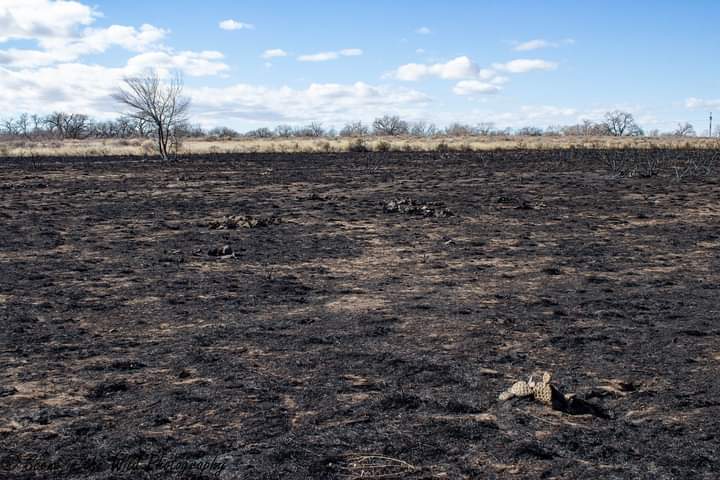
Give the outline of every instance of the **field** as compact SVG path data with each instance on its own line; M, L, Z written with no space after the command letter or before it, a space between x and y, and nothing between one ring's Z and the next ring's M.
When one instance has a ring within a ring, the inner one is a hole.
M423 152L443 150L461 152L528 149L532 150L559 149L625 149L629 148L648 149L720 149L720 139L697 137L658 137L564 136L444 136L430 137L402 136L382 137L371 136L360 138L254 138L220 139L211 137L183 139L179 150L181 156L195 155L210 156L225 154L270 153L336 153L349 152L359 139L368 151ZM136 138L126 139L91 139L78 140L40 139L10 139L0 140L0 157L48 157L151 156L156 155L156 146L152 140Z
M3 479L211 479L495 478L716 479L720 468L720 323L720 187L715 150L561 150L541 149L462 153L264 154L198 156L166 165L136 157L3 159L0 165L0 475ZM594 408L585 412L562 412L524 398L498 402L498 395L516 381L542 371L551 371L555 385ZM660 157L662 169L647 167Z

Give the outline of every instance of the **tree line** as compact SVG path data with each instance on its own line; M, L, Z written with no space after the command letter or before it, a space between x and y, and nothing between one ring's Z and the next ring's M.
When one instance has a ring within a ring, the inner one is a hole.
M608 113L602 122L583 121L577 124L561 126L550 126L544 129L532 126L515 129L505 128L501 129L489 122L475 124L453 123L441 128L432 123L420 121L410 122L403 120L398 116L387 115L376 119L371 123L349 122L339 130L324 127L321 123L315 122L300 126L280 125L274 128L260 128L243 132L227 127L218 127L207 129L183 121L173 126L171 134L181 138L201 138L210 137L222 139L249 138L301 138L387 136L435 137L446 136L590 136L659 136L692 137L697 135L691 123L679 124L674 130L666 132L653 131L645 132L636 123L631 113L617 111ZM103 139L152 138L157 134L157 126L143 118L130 115L122 115L113 120L96 120L84 114L60 112L54 112L44 116L24 113L0 120L0 135L6 138L21 139L79 139L94 138Z

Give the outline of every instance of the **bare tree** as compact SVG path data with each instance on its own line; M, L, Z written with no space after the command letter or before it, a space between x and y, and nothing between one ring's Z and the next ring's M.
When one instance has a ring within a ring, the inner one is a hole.
M294 131L293 127L289 125L280 125L276 127L275 132L276 136L282 138L288 138L292 136Z
M696 135L694 128L691 124L687 122L683 124L679 124L673 133L673 136L680 137L691 137Z
M636 123L632 114L628 112L624 112L616 109L615 111L606 113L604 125L605 125L609 134L613 136L635 136L642 135L642 131Z
M228 139L235 138L239 137L240 135L237 131L228 127L224 127L220 126L221 127L216 127L212 129L208 132L210 136L214 136L215 137Z
M358 137L365 136L369 134L369 128L364 124L361 121L348 123L340 130L339 135L342 137Z
M488 136L492 135L495 131L495 124L492 122L482 122L477 125L476 130L479 135L484 136Z
M183 86L182 78L178 72L166 83L162 82L156 71L150 71L143 76L125 79L125 88L120 88L113 98L130 109L128 116L152 124L157 139L159 152L163 160L167 160L171 157L167 146L177 147L176 128L186 122L190 102L189 98L182 96Z
M62 118L63 126L62 130L64 138L79 139L86 137L88 135L90 127L90 120L88 116L83 114L70 114L65 116Z
M467 124L463 124L458 122L454 122L449 125L445 128L445 134L449 136L472 136L477 133L476 129L472 126Z
M316 137L321 137L325 135L325 130L320 122L312 122L304 128L310 134L307 136Z
M14 137L18 135L18 130L14 118L9 118L3 121L3 129L6 136L10 137Z
M262 127L245 133L245 136L251 138L272 138L274 135L273 131L266 127Z
M60 138L64 138L64 119L66 114L62 112L53 112L44 118L43 123L45 124L46 128L50 134L55 134Z
M34 114L30 116L32 123L32 134L35 135L39 135L42 131L43 119L40 115Z
M26 138L30 138L31 134L30 123L30 116L26 113L21 113L16 121L16 127L18 131L18 134Z
M409 129L408 124L397 116L392 116L387 115L375 119L373 123L373 127L375 135L384 135L393 136L407 134Z
M409 132L411 136L418 137L425 137L427 134L428 124L423 120L414 122L409 125Z
M520 136L542 136L543 130L537 127L531 126L526 126L516 130L515 135Z

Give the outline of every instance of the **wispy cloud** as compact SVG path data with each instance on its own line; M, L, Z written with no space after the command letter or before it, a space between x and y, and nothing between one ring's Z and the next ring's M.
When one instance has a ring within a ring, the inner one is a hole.
M265 50L261 56L262 58L267 59L282 57L284 57L289 56L287 52L281 49L267 49L269 50Z
M219 28L230 31L246 29L249 30L255 29L255 26L253 24L241 22L231 19L227 19L219 22Z
M432 31L429 27L423 26L415 30L415 32L418 34L423 35L428 35L432 33Z
M453 92L458 95L487 94L499 93L502 88L497 85L476 80L465 80L457 83L453 89Z
M702 99L693 97L689 97L685 102L685 107L689 109L697 110L702 109L720 109L720 99Z
M492 65L494 69L511 73L525 73L538 70L545 71L554 70L558 68L558 63L537 59L517 59L506 63L496 63Z
M355 48L353 49L346 49L339 51L340 55L345 56L360 56L363 54L363 50Z
M298 56L296 60L303 62L321 62L335 60L341 57L360 56L364 52L360 49L354 48L352 49L345 49L338 51L331 51L312 54L306 54Z
M531 51L540 49L551 48L558 48L564 45L569 45L574 44L574 39L569 38L558 42L554 42L543 39L535 39L524 42L519 43L515 45L514 50L517 51Z

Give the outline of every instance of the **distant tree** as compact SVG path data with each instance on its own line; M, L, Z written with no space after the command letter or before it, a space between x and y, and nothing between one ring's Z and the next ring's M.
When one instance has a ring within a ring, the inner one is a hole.
M230 139L239 137L241 135L236 131L227 127L215 127L208 132L210 136L214 136L214 137Z
M64 138L64 126L65 124L64 119L66 115L64 112L53 112L45 117L43 121L44 124L49 133L54 135L60 138Z
M562 133L562 127L559 125L551 125L547 127L543 133L543 136L551 137L560 136Z
M395 116L385 115L385 116L374 119L373 126L374 134L379 135L394 136L406 134L408 133L409 129L407 122L401 120L399 116Z
M8 118L3 121L3 132L6 136L10 137L14 137L18 135L18 131L15 122L14 118Z
M632 114L631 113L617 110L605 114L604 124L609 134L613 136L639 136L643 135L641 128L637 125Z
M340 130L339 135L342 137L358 137L365 136L369 134L369 127L365 125L360 121L348 123Z
M21 113L18 117L15 123L18 134L24 137L29 138L31 137L31 127L30 116L26 113Z
M246 132L245 136L252 138L272 138L274 135L273 131L266 127L262 127L251 131Z
M596 123L589 120L583 120L583 122L575 125L563 126L560 130L561 134L567 136L604 136L609 134L607 127L604 123Z
M449 136L471 136L476 134L475 128L469 125L456 122L447 126L445 130L445 134Z
M68 114L63 117L63 137L71 139L81 139L88 136L91 128L91 122L89 116L82 114Z
M310 134L307 136L316 137L320 137L324 136L326 132L321 123L317 122L313 122L305 127L306 131Z
M284 138L288 138L292 136L294 132L294 130L292 126L288 125L280 125L275 128L275 134L277 137Z
M30 119L32 123L32 135L39 135L43 130L43 119L40 115L34 114L32 115L31 115Z
M159 154L163 160L167 160L171 157L169 147L177 147L176 128L186 122L190 100L182 95L183 87L182 77L177 72L167 84L161 81L156 71L150 71L143 76L125 79L125 88L120 88L113 98L130 109L129 116L152 125L156 137Z
M687 123L682 124L678 124L677 128L673 131L673 136L680 137L692 137L697 136L693 126L689 123L685 122Z
M485 136L489 136L493 134L495 130L495 124L491 122L480 122L476 127L476 131L478 135Z
M521 128L516 131L516 135L521 136L540 136L543 134L543 130L537 127L530 126L526 126Z
M417 121L409 124L409 131L410 135L417 137L424 137L428 136L428 126L427 122L423 121Z

